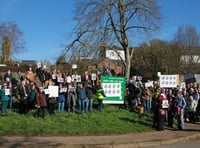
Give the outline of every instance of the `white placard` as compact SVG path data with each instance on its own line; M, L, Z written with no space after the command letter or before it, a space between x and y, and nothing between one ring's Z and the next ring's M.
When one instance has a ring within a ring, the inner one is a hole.
M106 97L120 97L121 95L121 83L103 83L103 89L105 93Z
M178 75L161 75L159 81L160 79L160 87L163 88L172 88L177 87L178 81Z
M5 89L5 94L6 96L11 95L11 90L9 89Z
M96 74L92 73L91 75L91 79L94 80L96 80Z
M39 61L37 64L37 68L40 68L41 67L41 63Z
M2 87L2 85L0 85L0 90Z
M58 93L59 87L57 86L49 86L48 88L50 93L49 96L50 97L58 97Z
M43 89L45 94L47 95L51 93L50 92L49 89Z
M73 83L76 79L76 75L72 75L72 81Z
M162 103L162 108L168 108L168 100L163 100Z
M78 74L76 78L77 82L81 82L81 76L79 75Z
M57 81L59 83L63 83L64 82L64 78L58 78Z
M56 75L54 73L52 76L53 81L54 80L56 79Z
M72 69L76 69L77 68L77 64L72 64Z
M64 93L67 92L67 88L60 88L60 93Z
M71 83L72 81L72 80L71 76L67 76L67 83Z
M181 84L181 88L186 88L186 86L185 82L182 82Z
M68 90L69 88L69 92L74 92L75 91L75 87L69 87Z
M145 85L146 88L151 87L152 87L153 83L153 81L149 81L151 82L146 82Z

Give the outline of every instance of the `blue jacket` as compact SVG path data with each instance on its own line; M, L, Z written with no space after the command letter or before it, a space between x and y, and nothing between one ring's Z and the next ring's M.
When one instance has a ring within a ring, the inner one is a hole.
M186 102L184 98L182 97L180 98L176 98L175 103L178 108L178 106L183 109L186 107Z
M78 87L77 89L77 93L78 99L86 99L86 92L85 88L82 88Z

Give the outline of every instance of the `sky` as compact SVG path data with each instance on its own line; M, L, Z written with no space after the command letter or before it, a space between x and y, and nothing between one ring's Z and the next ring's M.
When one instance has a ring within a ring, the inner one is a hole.
M71 21L74 16L73 9L74 11L74 3L77 0L0 0L0 22L6 22L13 21L17 24L20 29L24 34L23 39L25 43L25 51L19 54L14 54L13 59L18 61L25 60L31 60L42 61L47 60L54 64L57 58L61 53L63 49L63 45L69 44L72 39L67 35L71 32L75 24ZM172 40L175 33L177 32L178 26L182 25L191 25L195 27L198 33L200 33L200 0L158 0L161 7L161 12L163 19L161 24L161 28L154 38L158 38L162 40Z

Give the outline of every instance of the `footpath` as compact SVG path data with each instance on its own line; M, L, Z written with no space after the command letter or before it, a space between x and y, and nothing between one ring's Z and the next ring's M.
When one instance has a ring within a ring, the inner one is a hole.
M180 131L175 128L170 129L166 129L163 131L155 131L139 133L127 134L123 135L99 136L64 136L66 137L60 136L49 137L31 136L0 136L0 147L9 148L33 148L40 147L44 148L48 147L53 148L105 148L133 148L142 147L155 146L163 144L169 144L186 142L192 140L200 140L200 122L194 124L186 123L185 124L185 129L181 131Z

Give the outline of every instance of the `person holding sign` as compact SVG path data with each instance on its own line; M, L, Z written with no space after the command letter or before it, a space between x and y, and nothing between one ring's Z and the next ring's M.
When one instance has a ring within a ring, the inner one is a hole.
M87 95L86 102L86 112L88 112L88 110L91 111L92 111L93 106L92 108L93 104L93 95L94 89L90 83L87 83L86 92L86 97Z
M65 101L65 93L67 92L62 91L63 87L62 83L59 83L59 90L58 103L58 110L59 112L63 112L64 111Z
M103 100L106 96L104 92L102 83L100 82L96 89L96 94L98 101L98 110L101 111L102 111L103 105Z
M78 113L81 114L84 110L84 102L86 98L86 91L82 83L80 83L77 89L78 104Z
M1 101L2 108L1 106L2 110L1 115L3 116L7 115L6 114L8 103L9 98L7 94L6 96L7 85L8 84L4 83L3 86L0 91Z
M69 115L71 111L74 112L75 112L76 101L75 98L75 86L74 88L72 81L71 83L67 83L67 110Z

